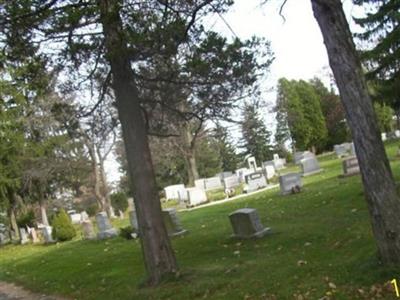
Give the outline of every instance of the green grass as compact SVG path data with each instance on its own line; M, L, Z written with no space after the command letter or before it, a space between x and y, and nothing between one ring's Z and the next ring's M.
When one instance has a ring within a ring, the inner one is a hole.
M371 285L380 285L394 278L400 279L400 269L382 268L376 257L376 251L359 175L341 179L337 176L342 173L340 160L333 157L325 157L319 161L324 172L303 179L305 184L303 192L295 195L281 196L276 189L222 204L180 213L179 216L184 227L189 230L189 234L172 240L182 274L180 279L153 289L139 287L145 275L140 245L138 241L130 241L119 238L106 241L84 241L78 240L50 246L33 245L19 246L6 246L0 250L0 280L16 282L33 290L65 295L78 299L296 299L295 295L305 295L304 299L319 299L328 294L331 299L372 299ZM275 233L263 239L240 241L229 239L232 232L228 217L230 212L242 207L253 207L257 209L263 224L272 228ZM386 145L396 179L400 180L400 161L395 159L396 141ZM395 299L393 291L382 292L382 299ZM115 221L114 225L125 226L130 222L126 219ZM337 288L328 287L328 283L334 283ZM365 296L361 297L359 289L364 290Z

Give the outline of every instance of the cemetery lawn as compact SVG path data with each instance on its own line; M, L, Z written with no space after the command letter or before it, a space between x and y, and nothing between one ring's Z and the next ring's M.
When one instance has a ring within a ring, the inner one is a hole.
M184 227L189 230L189 234L172 240L182 275L179 279L169 281L154 289L138 287L145 275L139 242L120 238L104 241L83 241L79 240L48 246L35 245L17 246L7 246L0 249L0 280L14 282L32 290L68 296L74 299L301 299L374 299L396 299L394 292L384 284L395 278L400 282L400 269L383 267L379 264L359 175L339 180L338 175L342 173L341 161L331 156L318 157L324 172L304 178L304 192L294 195L280 196L277 188L252 196L213 206L182 212L178 214ZM258 240L239 241L230 239L232 231L228 216L230 212L243 207L256 207L263 224L272 228L274 234ZM400 181L400 160L395 159L396 141L386 145L396 179ZM119 221L119 226L128 226L128 220Z

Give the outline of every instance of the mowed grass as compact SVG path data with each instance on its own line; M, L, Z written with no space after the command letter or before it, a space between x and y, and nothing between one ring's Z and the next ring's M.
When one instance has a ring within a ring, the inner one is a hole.
M276 189L230 202L180 213L179 216L184 227L189 230L189 234L172 240L181 272L180 279L167 282L156 288L142 288L138 285L146 278L139 241L129 241L119 238L106 241L84 241L80 240L49 246L38 245L8 246L0 249L0 280L15 282L32 290L63 295L78 299L299 299L373 299L377 292L384 299L396 299L393 291L387 290L380 292L380 286L396 277L400 281L400 269L380 266L376 253L376 247L372 236L369 217L363 195L360 176L339 179L338 175L342 173L341 161L329 155L319 158L324 173L304 178L304 192L295 195L281 196ZM262 239L241 241L230 239L232 231L228 216L232 211L245 207L256 208L264 225L272 228L273 234ZM394 158L398 141L387 144L387 150L396 179L400 180L400 162ZM128 225L128 220L118 220L118 226Z

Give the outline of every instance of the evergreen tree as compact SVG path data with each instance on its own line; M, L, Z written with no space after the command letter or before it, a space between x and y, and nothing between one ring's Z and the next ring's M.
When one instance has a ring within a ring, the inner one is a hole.
M239 162L239 158L236 152L235 146L232 144L227 128L223 127L222 125L218 123L214 131L214 137L221 164L221 169L224 171L233 171L236 169Z
M242 138L242 143L241 147L244 149L244 155L249 155L254 156L257 161L261 163L272 158L272 148L270 144L270 139L271 135L263 121L260 117L257 110L257 105L253 104L245 104L243 112L243 119L241 124Z
M395 109L398 120L398 127L400 124L400 20L399 16L400 6L400 1L396 0L385 0L381 1L369 0L352 0L357 5L364 5L368 4L371 10L365 17L354 19L356 23L362 27L364 31L356 36L360 41L367 45L374 45L361 52L361 57L367 70L367 80L372 81L375 87L376 93L371 96L376 99L383 100Z

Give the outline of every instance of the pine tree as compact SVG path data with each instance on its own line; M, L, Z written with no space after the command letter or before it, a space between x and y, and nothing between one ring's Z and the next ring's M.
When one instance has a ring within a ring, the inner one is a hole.
M227 128L222 126L221 124L217 124L214 133L214 138L217 149L219 155L222 171L233 171L236 169L239 162L239 158L236 152L235 146L232 144Z
M261 163L272 158L272 148L270 144L270 140L271 134L267 128L263 121L260 117L257 110L257 105L253 104L246 104L243 111L243 118L241 126L242 136L242 144L241 146L244 150L244 155L249 155L254 156L257 161Z
M381 1L369 0L352 0L357 5L369 5L372 11L362 18L355 18L355 22L364 29L363 33L355 34L358 39L368 45L374 45L361 52L361 57L367 70L366 76L368 81L372 81L376 90L374 97L385 101L395 109L399 124L400 122L400 19L399 15L400 7L400 1L396 0L385 0Z

